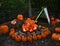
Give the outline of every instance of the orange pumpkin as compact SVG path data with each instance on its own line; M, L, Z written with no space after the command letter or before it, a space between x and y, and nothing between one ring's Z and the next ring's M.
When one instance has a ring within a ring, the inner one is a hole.
M12 39L15 39L16 34L14 33L11 35Z
M25 42L27 41L27 37L22 36L22 41Z
M21 36L19 35L15 35L15 40L18 42L22 41L21 40Z
M45 31L44 33L47 37L50 33L50 31Z
M52 39L58 41L60 41L60 34L53 33L52 35Z
M46 34L44 33L41 34L42 38L46 38Z
M56 38L56 33L53 33L52 35L52 39L55 40Z
M0 31L2 34L6 34L8 31L8 26L7 25L4 25L0 26Z
M37 40L37 36L35 36L37 35L33 36L33 40Z
M12 36L12 34L16 33L15 32L15 30L16 29L12 28L11 27L9 35Z
M37 36L38 41L40 38L41 40L41 35L39 33Z
M27 39L27 40L31 42L32 40L32 36L28 36Z
M56 27L55 30L56 32L60 32L60 27Z
M60 22L60 19L56 19L55 22L58 23Z
M17 17L18 20L23 20L23 15L21 14L20 13Z

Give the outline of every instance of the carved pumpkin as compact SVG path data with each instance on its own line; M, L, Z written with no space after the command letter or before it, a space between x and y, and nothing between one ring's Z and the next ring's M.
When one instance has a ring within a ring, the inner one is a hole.
M27 41L27 37L22 36L22 41L25 42Z
M32 39L32 36L28 36L27 38L29 42L30 41L31 43Z
M37 40L37 36L35 36L37 35L33 36L33 40Z
M39 33L37 36L38 41L39 40L41 39L41 35Z
M15 38L16 41L19 42L21 41L21 36L20 35L16 35Z

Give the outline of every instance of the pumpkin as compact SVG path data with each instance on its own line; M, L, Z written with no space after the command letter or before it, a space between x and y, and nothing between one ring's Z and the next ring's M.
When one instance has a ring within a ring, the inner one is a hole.
M46 38L46 34L44 33L42 33L41 36L42 38Z
M20 13L17 17L18 20L23 20L23 15L21 14Z
M44 28L45 32L44 31L41 35L43 39L44 38L50 34L51 33L48 28Z
M32 36L28 36L27 39L27 40L31 42L32 40Z
M14 33L11 35L12 39L15 39L16 34Z
M20 42L21 40L21 36L19 35L15 35L15 41Z
M25 42L27 41L27 37L22 36L22 41Z
M37 40L37 36L35 36L37 35L33 36L33 40Z
M60 41L60 34L53 33L52 35L52 39L56 41Z
M56 32L60 32L60 28L58 27L56 27L55 30Z
M53 33L52 35L52 39L55 40L56 38L56 33Z
M0 31L2 34L6 34L8 31L8 26L7 25L4 25L0 26Z
M12 36L12 34L16 33L15 32L15 30L16 29L12 28L11 27L9 35Z
M38 40L41 39L41 34L38 34L37 37Z
M55 22L58 23L60 22L60 19L56 19Z

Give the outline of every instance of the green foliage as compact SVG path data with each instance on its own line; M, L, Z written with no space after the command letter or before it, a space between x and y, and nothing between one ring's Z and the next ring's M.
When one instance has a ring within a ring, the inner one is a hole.
M0 6L1 4L0 8L3 9L22 9L22 8L26 9L27 8L26 1L24 0L0 0Z
M0 8L5 9L13 9L22 8L27 9L28 7L28 1L30 0L0 0ZM56 1L57 0L31 0L32 6L34 8L39 8L43 6L48 6L52 8L56 8L56 4L57 6Z

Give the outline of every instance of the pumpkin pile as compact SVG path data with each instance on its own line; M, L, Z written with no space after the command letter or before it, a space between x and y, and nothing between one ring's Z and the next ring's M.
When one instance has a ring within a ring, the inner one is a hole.
M11 38L18 42L23 41L21 42L25 42L29 41L30 42L34 40L39 40L45 38L51 33L49 29L48 28L44 26L40 26L35 23L35 21L29 18L23 19L23 16L19 14L17 17L17 21L21 21L19 22L23 21L25 22L21 25L20 29L21 27L21 30L15 31L18 30L14 28L14 27L10 29L10 33L9 34ZM45 31L41 32L40 32L41 29ZM39 31L39 33L35 32L38 31ZM17 23L15 21L16 24L17 26ZM12 21L14 22L15 20ZM12 25L13 24L15 23L12 23ZM39 28L40 30L38 30Z
M57 33L53 33L52 35L52 39L56 41L60 41L60 27L56 27L55 30Z
M0 25L0 34L7 34L8 33L10 37L14 40L18 42L28 42L26 41L30 42L34 40L36 40L45 39L50 33L51 35L51 33L48 27L42 26L43 25L38 25L35 21L35 20L28 18L24 18L22 14L19 14L16 19L13 20L8 23L9 24L4 24ZM52 38L53 40L60 41L60 33L59 35L60 31L60 27L56 27L55 29L56 33L57 31L58 33L59 34L55 33L52 34ZM54 26L60 22L60 19L55 19L52 15L51 18L51 25ZM10 26L9 27L9 25L10 25Z
M23 42L29 41L30 42L34 40L38 40L46 38L51 32L50 32L48 28L44 27L38 27L44 30L45 31L38 34L35 33L37 32L32 31L34 32L26 32L28 33L24 32L22 33L28 34L28 36L21 35L15 32L15 29L13 28L10 29L10 33L9 34L11 38L18 42L22 41ZM39 32L40 32L40 31L39 30ZM30 33L31 34L29 34L29 33Z
M54 31L58 33L54 33L52 35L52 39L56 41L60 41L60 27L56 27L55 29L56 30ZM51 25L54 26L59 23L60 23L60 19L55 19L52 15L51 17Z

